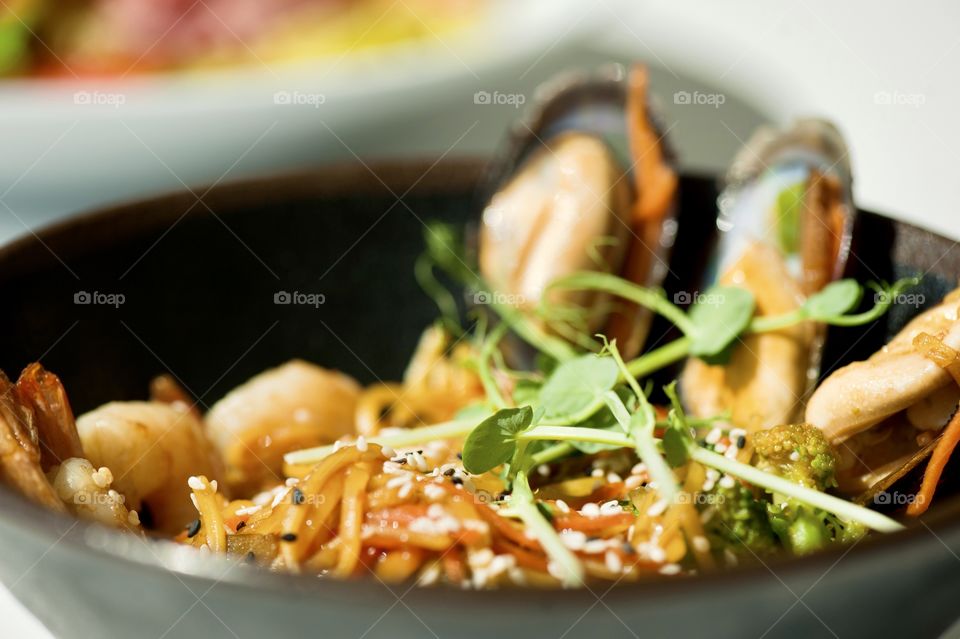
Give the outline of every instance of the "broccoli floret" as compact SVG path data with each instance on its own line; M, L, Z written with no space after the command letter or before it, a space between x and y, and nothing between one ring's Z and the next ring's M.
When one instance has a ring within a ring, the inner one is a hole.
M835 486L836 454L822 432L816 427L805 424L779 426L755 433L752 438L755 454L753 464L758 468L813 489L824 491ZM832 514L796 500L773 493L771 502L766 506L769 525L785 547L795 554L805 554L819 550L835 543L849 543L861 537L866 531L861 525L843 520Z
M749 488L738 482L731 487L723 487L718 484L711 490L699 496L704 505L703 510L711 512L703 527L713 549L728 549L738 555L755 556L763 557L778 549L778 542L767 516L766 503L757 499Z
M860 524L843 520L832 514L789 499L777 502L775 497L775 501L767 506L770 525L785 546L798 555L807 554L825 548L834 543L847 544L857 540L866 533L866 529Z
M820 429L807 424L793 424L777 426L754 434L751 439L755 453L754 465L759 469L776 474L792 481L817 490L825 490L836 485L834 477L836 457L832 447Z

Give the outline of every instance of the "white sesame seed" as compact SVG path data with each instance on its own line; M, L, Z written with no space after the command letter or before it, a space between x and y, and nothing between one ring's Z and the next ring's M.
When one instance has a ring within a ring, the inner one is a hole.
M570 508L562 499L556 499L555 504L556 508L561 512L565 514L570 512Z
M105 467L101 467L91 475L93 482L100 488L106 488L113 482L113 475L109 468Z
M666 559L666 554L664 550L660 547L656 545L652 545L649 551L649 555L651 560L657 563L663 563Z
M397 494L399 498L403 499L409 496L413 489L413 483L408 481L401 486Z
M599 505L593 502L586 502L580 510L580 514L592 518L596 517L600 515L600 509Z
M445 497L446 491L438 485L434 483L429 483L424 489L424 494L428 499L433 500L439 500Z
M729 489L733 488L736 484L735 479L729 475L725 475L720 479L719 484L722 488Z
M623 565L621 560L618 554L612 550L608 550L605 555L605 564L608 570L615 573L618 573L622 571Z
M195 476L190 476L188 479L188 486L193 490L200 491L205 489L205 485L203 481L199 477Z
M389 489L398 488L411 483L412 477L410 473L406 472L404 474L393 477L387 481L386 486Z
M589 540L584 543L583 550L586 554L599 554L604 552L607 550L607 546L604 540L600 539L595 539L593 540Z
M367 442L364 436L360 435L356 441L356 447L358 451L362 452L366 452L368 448Z
M560 537L566 547L575 551L582 550L587 539L585 533L578 531L568 530L561 533Z
M708 539L701 535L697 535L692 538L692 543L694 547L697 551L702 553L709 552L711 546Z
M713 447L715 452L722 454L726 452L727 451L727 447L725 444L721 443L716 443Z
M139 517L138 512L134 510L130 510L128 513L127 518L128 523L132 526L140 526L140 521Z
M415 466L422 472L427 472L429 468L422 454L416 451L412 451L414 452L408 454L412 457Z
M261 505L250 505L252 506L243 507L239 508L235 511L236 515L241 516L252 515L262 510L263 506Z
M667 564L663 566L659 569L659 573L665 575L678 575L681 571L681 567L677 564Z
M537 468L538 474L543 477L546 477L550 475L550 467L546 464L540 464Z
M609 472L606 477L606 481L609 483L619 483L623 481L619 474L613 472Z
M800 460L800 455L798 451L794 450L789 456L789 459L794 462L796 462Z
M387 445L381 447L382 454L388 459L393 458L395 454L395 450L391 447Z
M708 434L705 439L707 444L715 444L721 439L722 435L722 429L714 427Z
M604 503L600 506L600 513L605 515L618 514L623 512L623 508L617 500L611 500Z
M668 506L668 500L660 499L648 508L647 513L648 516L655 517L659 516L663 514Z
M604 477L604 472L602 468L594 468L591 472L591 476L595 478L600 478Z
M285 481L285 485L288 487L292 487L296 486L299 482L299 478L293 477L288 477Z

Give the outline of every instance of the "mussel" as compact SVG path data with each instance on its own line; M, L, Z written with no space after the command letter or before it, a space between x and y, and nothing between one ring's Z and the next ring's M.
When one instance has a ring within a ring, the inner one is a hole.
M759 130L737 155L728 172L726 184L718 200L717 239L701 290L717 283L748 288L755 295L758 315L777 315L795 310L811 295L842 274L848 258L855 214L847 149L838 131L824 120L806 119L781 132L767 128ZM818 374L824 332L821 326L799 325L776 332L744 336L723 365L690 359L681 375L681 391L690 413L704 417L728 413L733 424L751 431L796 421ZM689 293L691 302L702 293Z
M506 147L494 165L490 181L492 194L483 210L480 233L479 258L481 274L494 294L533 317L551 281L577 271L590 270L614 273L645 286L660 286L667 270L667 254L675 238L678 179L671 152L649 98L647 71L642 67L625 68L616 65L588 73L565 74L538 89L532 110L514 126ZM611 304L598 295L559 290L546 293L550 305L583 310L583 333L589 335L600 330L616 340L626 357L640 351L652 317L645 310L623 304ZM536 319L549 331L550 323L541 317Z

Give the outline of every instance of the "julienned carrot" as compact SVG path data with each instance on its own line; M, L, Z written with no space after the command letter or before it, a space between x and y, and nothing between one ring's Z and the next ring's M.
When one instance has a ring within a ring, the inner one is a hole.
M944 431L932 454L925 470L921 486L914 500L908 507L906 513L911 516L918 516L924 513L929 507L942 474L957 445L960 441L960 407L956 412Z

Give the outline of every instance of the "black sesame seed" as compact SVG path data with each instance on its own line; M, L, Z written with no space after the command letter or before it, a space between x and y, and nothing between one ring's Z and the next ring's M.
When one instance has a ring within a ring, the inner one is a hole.
M404 457L397 461L398 464L403 465L407 464L407 460L406 457Z
M455 469L453 468L447 468L443 473L443 475L449 477L454 475L455 473Z
M745 435L740 435L737 440L736 443L737 448L742 449L745 447L746 443L746 439Z
M287 542L293 542L297 540L297 535L294 533L285 533L280 536L280 540Z
M201 523L200 519L196 519L186 526L188 539L197 535L201 527Z
M246 526L246 522L241 520L238 523L235 530L238 531L242 529Z
M456 457L459 459L457 460L461 460L463 459L462 452L458 452L456 455Z
M249 563L255 563L256 561L256 556L254 552L253 551L249 551L246 555L246 561Z
M422 456L423 452L423 449L420 449L416 451L417 454L421 454Z
M455 485L459 486L463 485L463 481L461 478L457 477L453 477L451 481Z
M295 487L292 492L293 502L294 505L300 505L304 503L304 497L303 493L301 489Z
M622 547L624 552L627 554L635 554L635 550L631 543L627 542L624 542Z

